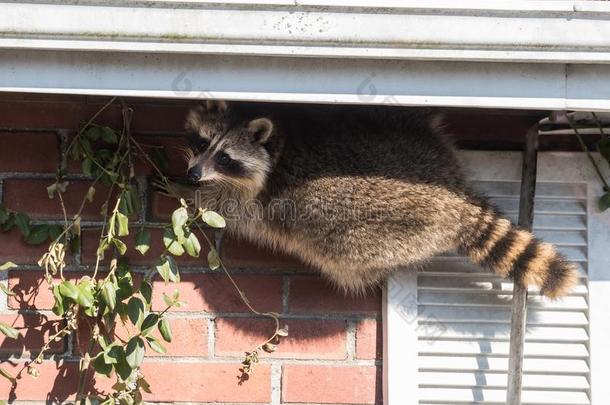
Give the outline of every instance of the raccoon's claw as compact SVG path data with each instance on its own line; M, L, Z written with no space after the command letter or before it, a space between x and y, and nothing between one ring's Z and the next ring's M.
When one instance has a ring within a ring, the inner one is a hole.
M169 179L160 177L161 176L154 176L150 182L153 190L158 193L165 196L172 197L176 195L171 188Z

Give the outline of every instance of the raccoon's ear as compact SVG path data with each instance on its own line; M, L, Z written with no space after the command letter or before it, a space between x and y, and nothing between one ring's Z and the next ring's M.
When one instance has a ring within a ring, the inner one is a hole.
M206 100L205 103L205 107L208 112L212 112L221 113L226 112L228 108L228 105L226 101L222 100Z
M259 118L251 121L248 125L248 130L251 134L254 142L262 143L266 143L269 139L273 131L273 124L271 120L267 118Z

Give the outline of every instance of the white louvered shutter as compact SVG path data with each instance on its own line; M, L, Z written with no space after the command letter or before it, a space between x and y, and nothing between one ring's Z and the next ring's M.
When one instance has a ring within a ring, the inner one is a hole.
M387 405L432 404L505 404L509 345L512 284L456 255L447 254L435 259L419 272L402 271L389 281L386 296L386 316L385 373ZM610 213L597 213L596 201L601 190L583 154L567 153L540 153L535 206L534 234L553 244L580 268L580 283L569 297L554 302L540 296L534 288L530 293L525 351L522 404L609 405L610 368L608 355L610 312L609 262L610 250ZM473 184L515 222L519 205L520 153L464 152L462 156Z

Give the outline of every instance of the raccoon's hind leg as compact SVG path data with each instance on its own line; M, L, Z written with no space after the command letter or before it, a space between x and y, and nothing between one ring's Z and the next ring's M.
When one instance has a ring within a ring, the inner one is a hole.
M569 293L577 281L578 275L577 268L562 255L558 253L552 245L536 239L532 233L512 225L509 220L500 216L494 207L483 202L473 207L464 220L458 243L458 252L466 255L474 262L485 267L489 268L502 277L520 281L524 286L533 285L540 287L541 293L551 298L561 297Z

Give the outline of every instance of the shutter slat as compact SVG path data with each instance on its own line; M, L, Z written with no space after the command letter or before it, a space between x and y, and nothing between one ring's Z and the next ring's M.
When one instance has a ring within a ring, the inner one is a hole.
M439 381L449 381L446 387L482 388L486 387L491 388L506 388L507 378L507 373L479 372L421 372L419 383L420 387L437 387ZM586 376L525 374L523 377L523 385L525 389L552 389L580 391L588 389L589 385Z
M500 342L482 339L474 341L464 341L437 339L433 337L428 340L423 340L419 341L419 350L420 354L430 354L465 355L463 354L474 355L483 354L488 355L507 356L509 352L509 342ZM586 359L589 353L585 344L559 343L545 343L529 342L525 347L523 355L533 357L572 358L581 358Z
M422 323L422 328L424 324L427 331L427 336L419 337L424 340L428 336L442 336L443 339L452 339L461 340L485 338L509 341L510 325L508 322L504 323L473 323L467 326L459 323L454 323L448 322L442 325L432 322L428 323ZM578 343L588 342L589 336L586 327L563 327L533 326L529 325L527 329L526 341L553 341L558 342L562 341Z
M586 201L580 200L569 200L537 200L534 209L536 214L574 215L586 215ZM513 198L508 198L504 197L500 198L492 198L491 200L504 214L517 214L519 207L519 199L518 196Z
M420 404L469 404L473 403L478 404L505 404L506 397L505 390L501 389L454 389L452 388L444 389L436 387L434 388L419 388ZM549 404L560 405L585 405L590 404L588 396L586 392L557 391L545 390L528 390L524 389L522 393L522 405L545 405Z
M419 356L419 367L420 371L460 371L464 370L475 371L491 371L506 372L508 364L508 357L502 357L483 355L476 356L472 355L468 356L462 356L449 358L445 356L428 356ZM525 358L524 363L524 372L528 373L538 373L552 375L586 375L589 371L588 361L583 359L539 358Z
M560 183L542 182L538 181L536 187L536 201L549 198L556 199L574 198L586 200L587 196L586 184L578 183ZM473 180L472 185L483 194L489 197L519 197L520 189L520 181L489 181Z

